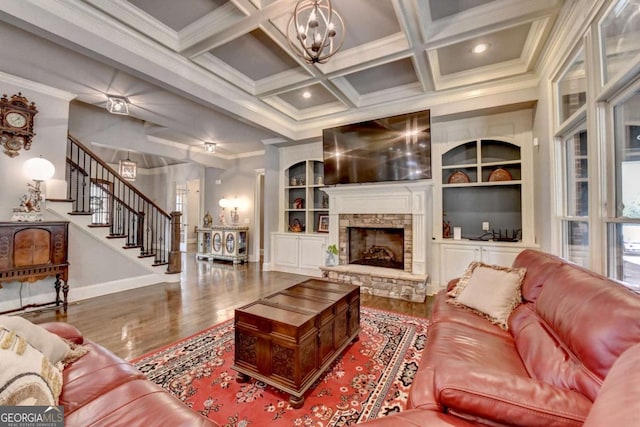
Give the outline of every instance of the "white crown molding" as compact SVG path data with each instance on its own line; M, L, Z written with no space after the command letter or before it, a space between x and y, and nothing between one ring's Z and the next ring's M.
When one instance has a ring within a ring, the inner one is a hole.
M66 101L70 101L76 98L77 95L69 92L58 89L45 85L10 74L0 71L0 81L29 90Z

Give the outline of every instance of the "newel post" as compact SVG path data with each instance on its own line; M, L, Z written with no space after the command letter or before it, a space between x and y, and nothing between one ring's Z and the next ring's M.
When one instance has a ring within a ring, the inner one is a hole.
M181 217L182 213L178 211L174 211L169 215L171 216L170 225L171 245L168 260L167 273L180 273L181 271L180 235Z

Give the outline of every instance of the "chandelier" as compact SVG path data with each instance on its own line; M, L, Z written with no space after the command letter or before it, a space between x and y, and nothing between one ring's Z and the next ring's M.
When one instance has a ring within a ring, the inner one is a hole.
M287 35L287 39L292 49L309 63L324 63L340 49L344 41L345 31L344 23L341 17L332 7L331 0L299 0L289 21Z

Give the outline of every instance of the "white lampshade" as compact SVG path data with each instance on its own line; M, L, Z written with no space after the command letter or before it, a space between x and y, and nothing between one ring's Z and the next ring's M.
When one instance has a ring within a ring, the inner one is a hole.
M227 198L223 198L219 200L219 206L223 208L229 207L229 200L225 199Z
M28 160L24 163L23 168L24 173L31 179L37 181L45 181L53 177L55 170L53 163L48 160L41 157L36 157Z

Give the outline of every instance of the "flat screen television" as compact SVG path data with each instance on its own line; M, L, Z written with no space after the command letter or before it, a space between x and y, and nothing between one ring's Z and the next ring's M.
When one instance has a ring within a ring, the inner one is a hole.
M324 185L329 185L431 179L431 150L430 111L426 110L413 113L394 116L331 128L323 130Z

